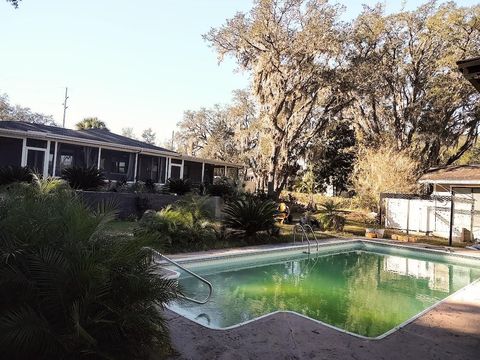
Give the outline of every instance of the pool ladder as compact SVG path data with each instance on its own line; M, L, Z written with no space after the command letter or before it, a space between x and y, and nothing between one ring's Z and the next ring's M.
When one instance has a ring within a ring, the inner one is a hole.
M208 296L202 300L198 300L187 296L181 295L177 295L181 298L188 301L198 304L203 304L207 303L210 299L212 295L213 289L213 285L209 281L197 274L184 267L178 263L166 256L162 254L156 250L149 247L145 247L154 254L154 261L157 258L161 258L163 259L191 275L207 285L209 292Z
M298 230L300 230L302 236L301 240L303 244L304 238L305 238L307 242L308 246L308 249L306 253L310 254L311 252L310 248L311 244L311 242L308 236L307 231L308 231L313 235L313 239L316 243L317 253L319 250L319 243L317 238L313 229L310 225L306 224L302 225L303 224L296 224L293 229L293 242L295 243Z

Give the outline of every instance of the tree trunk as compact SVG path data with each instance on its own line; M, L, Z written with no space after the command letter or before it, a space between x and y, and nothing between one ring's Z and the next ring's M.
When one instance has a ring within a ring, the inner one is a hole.
M277 181L278 158L280 150L280 146L277 141L273 140L274 144L272 146L272 155L270 159L268 174L268 180L267 187L268 195L273 198L279 197L276 195Z

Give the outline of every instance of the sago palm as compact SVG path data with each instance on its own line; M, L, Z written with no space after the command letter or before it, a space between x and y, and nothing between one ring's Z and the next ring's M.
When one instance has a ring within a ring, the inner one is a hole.
M323 227L328 230L342 231L345 224L345 218L342 214L339 204L332 200L327 200L320 204L320 210L319 208L320 217Z
M0 347L5 358L12 359L78 359L133 359L146 358L149 350L161 343L166 343L167 334L160 310L165 304L176 296L177 289L175 284L156 275L156 266L151 260L151 254L143 248L143 243L136 239L112 239L102 235L104 226L112 217L112 213L104 210L93 213L70 191L59 188L47 191L40 191L32 185L15 187L0 198L0 316Z
M225 216L223 222L226 227L237 231L243 234L248 240L252 240L255 235L259 232L273 229L275 223L274 216L276 213L276 204L270 200L264 200L258 199L252 196L247 196L244 198L238 199L230 202L225 205L224 212Z

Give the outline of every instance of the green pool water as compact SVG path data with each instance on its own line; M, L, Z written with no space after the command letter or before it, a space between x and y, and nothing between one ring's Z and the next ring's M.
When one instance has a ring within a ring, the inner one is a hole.
M197 322L215 328L226 328L278 310L292 311L362 336L377 337L402 323L480 277L480 269L436 260L406 257L361 250L355 250L340 253L311 255L299 254L278 259L233 264L228 261L219 264L191 267L213 284L214 292L210 301L203 306L184 302L171 305L172 309ZM205 290L197 279L182 275L179 282L186 294L200 298Z

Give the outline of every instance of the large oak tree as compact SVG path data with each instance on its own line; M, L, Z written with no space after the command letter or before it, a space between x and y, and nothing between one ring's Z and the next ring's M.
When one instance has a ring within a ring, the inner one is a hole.
M313 138L327 125L329 119L339 113L350 100L343 96L345 28L339 21L340 7L321 0L304 1L300 0L257 0L249 14L238 13L221 27L212 30L204 37L218 52L220 61L227 54L235 58L240 68L250 73L252 77L252 89L260 107L260 118L267 129L262 136L268 139L270 145L268 164L268 188L270 194L277 196L285 186L288 178L297 168L297 160L302 157Z
M461 8L451 2L439 5L433 0L415 10L386 15L382 6L366 7L361 15L352 23L352 35L349 41L351 51L351 76L355 82L354 93L356 100L350 111L361 138L367 146L378 146L386 142L401 150L407 150L420 160L423 168L441 163L450 164L459 158L473 143L477 137L480 118L479 97L477 91L462 77L455 63L460 59L480 54L480 6ZM452 154L451 148L457 149Z

